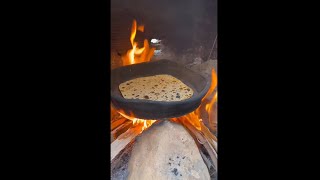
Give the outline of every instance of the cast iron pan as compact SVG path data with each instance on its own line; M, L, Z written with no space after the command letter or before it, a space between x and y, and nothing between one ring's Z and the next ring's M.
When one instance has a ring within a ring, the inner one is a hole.
M198 108L200 104L202 99L207 92L210 86L210 80L195 72L175 62L168 60L163 60L155 61L151 62L143 63L120 67L115 69L111 71L111 101L113 105L116 109L124 110L126 114L133 113L137 118L146 119L153 119L160 120L164 118L180 117L193 111ZM160 74L166 74L171 75L175 77L180 80L188 86L193 89L194 93L192 97L188 99L182 101L168 102L134 99L127 99L123 98L119 89L119 84L120 84L126 81L140 77L157 75Z

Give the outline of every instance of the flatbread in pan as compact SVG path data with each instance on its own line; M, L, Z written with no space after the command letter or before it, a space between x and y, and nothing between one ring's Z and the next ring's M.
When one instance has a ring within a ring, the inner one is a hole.
M137 78L124 82L119 85L119 89L122 95L126 99L138 99L156 101L180 101L188 99L192 97L194 93L192 89L178 79L170 75L165 74L157 75Z

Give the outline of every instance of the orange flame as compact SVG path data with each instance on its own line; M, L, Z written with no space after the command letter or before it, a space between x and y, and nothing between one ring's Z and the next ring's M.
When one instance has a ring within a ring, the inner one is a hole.
M207 113L209 117L209 121L213 121L212 112L212 108L214 104L217 100L217 91L213 91L216 89L217 85L217 75L213 68L211 76L211 85L207 93L203 99L201 105L194 111L188 114L181 117L175 118L171 118L172 121L178 122L182 124L189 123L199 130L201 131L201 124L200 122L202 121L201 114L200 112L203 107ZM122 110L118 110L119 113L124 117L128 119L133 121L133 125L140 126L142 126L140 133L149 127L154 123L157 121L155 120L147 120L136 118L132 112L130 112L130 115L126 115L126 113ZM209 102L208 100L211 96L211 100Z
M132 112L130 112L130 115L127 115L123 112L125 111L119 110L119 114L120 114L127 119L131 120L132 122L133 120L133 125L136 126L142 126L141 129L140 133L149 127L154 123L157 121L155 120L147 120L136 118Z
M207 93L203 99L204 101L204 99L208 99L212 94L213 96L213 91L214 91L217 85L217 75L214 69L212 69L211 76L211 85Z
M144 26L142 25L137 27L137 23L136 20L133 20L133 24L132 24L130 40L132 48L133 49L128 50L128 52L122 58L123 64L124 66L134 64L150 61L152 57L154 54L155 48L151 48L150 49L149 44L147 39L144 40L144 46L141 48L138 47L138 43L134 41L135 39L137 30L144 32Z
M217 77L216 73L213 68L212 73L212 77L211 77L212 79L211 86L209 90L210 92L208 94L207 93L205 98L209 98L213 93L213 96L209 102L209 103L205 105L206 112L208 113L209 122L214 123L216 122L213 122L214 120L213 112L212 108L214 104L217 100L217 91L214 92L215 88L216 90L217 82Z
M189 123L201 131L201 120L202 122L200 110L203 109L206 111L209 117L209 120L212 120L212 108L214 104L217 100L217 91L215 91L217 84L217 75L213 68L212 70L211 79L211 85L207 93L203 99L201 105L194 111L188 114L181 117L175 118L171 118L172 121L183 123L181 124ZM154 54L155 48L149 48L149 44L147 39L144 40L144 44L142 48L138 48L138 43L134 41L135 39L137 30L144 32L144 26L137 26L136 20L133 20L131 31L130 40L132 49L128 50L126 54L122 57L122 61L124 66L134 64L145 62L149 62ZM133 121L133 126L141 126L141 130L140 133L152 125L157 120L147 120L136 118L133 113L130 112L130 115L126 115L124 111L120 110L117 110L122 116L128 119ZM210 99L211 96L211 101Z
M188 114L181 117L176 118L172 118L170 119L176 122L179 122L183 124L186 124L184 123L188 122L192 125L199 130L201 130L201 126L200 121L201 121L199 112L199 108L194 111Z
M145 26L141 25L137 27L137 21L133 19L133 22L131 30L130 40L132 48L133 49L131 49L127 51L126 55L122 56L122 58L123 66L140 63L150 61L152 57L154 54L155 48L150 48L149 44L147 39L144 40L144 46L141 48L138 47L138 43L134 41L136 36L137 30L144 32L144 27ZM133 121L133 125L136 126L142 126L140 134L143 130L144 130L151 126L152 124L156 122L156 120L147 120L136 118L133 113L130 112L130 115L126 115L124 111L120 110L117 111L124 117L128 119Z
M213 119L212 114L211 108L212 108L217 99L217 92L214 93L214 91L217 85L217 75L213 68L212 70L211 79L211 85L207 93L203 99L201 105L194 111L184 116L177 118L170 119L176 122L179 122L183 124L187 122L188 122L193 125L193 126L199 130L201 130L201 126L200 121L202 121L201 116L200 110L204 107L209 117L209 121ZM208 102L204 100L208 100L212 95L214 95L213 96L209 102Z

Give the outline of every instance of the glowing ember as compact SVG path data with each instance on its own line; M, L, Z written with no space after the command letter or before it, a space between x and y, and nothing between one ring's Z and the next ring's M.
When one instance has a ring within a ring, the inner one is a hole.
M133 22L131 32L130 40L132 47L132 49L128 50L128 52L122 58L123 64L124 66L134 64L150 61L152 56L154 55L155 48L151 48L150 49L149 44L147 39L144 40L144 44L142 48L140 48L138 47L138 43L134 41L136 36L137 30L144 32L144 26L141 26L137 27L137 23L136 20L133 20Z

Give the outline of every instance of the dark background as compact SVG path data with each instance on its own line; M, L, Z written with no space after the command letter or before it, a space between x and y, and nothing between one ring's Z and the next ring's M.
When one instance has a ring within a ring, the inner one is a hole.
M138 0L134 1L126 0L111 0L111 38L112 42L111 46L112 50L116 49L120 52L126 51L130 46L128 39L130 32L132 20L136 19L138 23L145 25L145 32L141 38L142 42L144 38L150 39L155 38L167 41L167 46L175 51L175 53L182 53L191 48L202 46L209 52L214 39L217 34L217 0L178 0L174 1L166 0L161 1L149 0Z
M2 6L10 11L5 13L2 26L5 48L13 47L11 51L5 49L3 63L11 64L2 66L4 70L9 70L4 76L8 84L3 84L3 89L9 89L3 95L10 100L4 105L13 109L1 121L10 124L10 132L4 136L9 143L1 146L7 151L2 154L9 159L5 167L14 169L8 173L13 180L17 176L35 179L107 179L109 167L109 97L110 44L111 14L110 5L105 1L95 1L85 2L77 1L31 2L15 2L10 6ZM219 179L233 179L241 177L245 179L278 178L284 179L288 178L311 179L318 171L313 164L317 162L317 126L313 124L318 118L317 95L319 91L316 89L318 70L316 65L310 63L317 62L317 46L312 45L317 39L316 21L309 18L317 17L314 11L301 4L287 3L228 1L219 1L218 15L219 43L219 101L218 115L219 121ZM175 37L183 39L188 35L188 31L180 31L181 35L172 29L172 21L166 19L169 29L176 33ZM189 19L178 24L182 27L189 26ZM176 17L191 16L187 11ZM170 3L168 14L174 10ZM185 1L173 1L178 4ZM186 42L186 47L193 43Z

